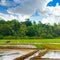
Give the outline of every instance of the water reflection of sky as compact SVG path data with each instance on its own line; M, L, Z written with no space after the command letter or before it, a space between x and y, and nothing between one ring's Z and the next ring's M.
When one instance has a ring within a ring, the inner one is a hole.
M23 51L17 50L10 50L12 51L8 50L6 51L0 51L0 60L12 60L23 55L25 53Z
M43 56L40 58L53 58L56 59L54 58L60 59L60 51L50 51Z

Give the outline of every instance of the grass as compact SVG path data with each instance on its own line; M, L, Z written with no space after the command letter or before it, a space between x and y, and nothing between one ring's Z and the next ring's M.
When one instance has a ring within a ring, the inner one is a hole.
M42 48L53 49L60 49L60 44L48 44L51 43L60 43L60 39L10 39L12 40L8 39L0 39L0 45L12 45L25 44L29 44L34 45L38 48ZM41 43L43 44L40 44Z
M45 49L49 49L50 50L51 49L56 50L60 50L60 44L36 44L34 45L38 48Z
M11 44L28 44L41 43L60 43L60 39L0 39L0 44L8 44L5 42L10 41Z

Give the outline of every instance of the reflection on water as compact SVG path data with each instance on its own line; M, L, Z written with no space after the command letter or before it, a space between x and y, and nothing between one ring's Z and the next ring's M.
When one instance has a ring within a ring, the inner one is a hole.
M18 50L3 50L5 51L0 51L0 60L12 60L22 55L22 51Z
M48 53L41 57L42 58L53 58L56 59L54 58L60 59L60 51L49 51Z
M20 51L20 50L0 50L0 60L13 60L18 57L22 56L22 55L25 55L27 53L27 51ZM42 56L41 58L54 58L54 59L57 58L57 59L60 59L60 50L59 51L55 51L55 50L50 51L46 53L44 56ZM38 52L25 60L29 60L31 57L37 56L41 51ZM43 51L43 50L42 50Z
M25 51L25 49L13 50L9 49L11 50L0 50L0 60L13 60L17 58L27 54L34 51L35 50L26 49Z
M45 50L40 50L38 51L31 56L30 56L24 60L29 60L34 57L38 56L40 53L41 52L47 51Z

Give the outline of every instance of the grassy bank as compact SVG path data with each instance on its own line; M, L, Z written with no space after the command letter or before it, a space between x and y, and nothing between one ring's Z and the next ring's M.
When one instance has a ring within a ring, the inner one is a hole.
M60 43L60 39L0 39L0 44L8 44L6 43L13 44L28 44L41 43ZM8 43L8 41L9 41L9 42Z
M5 39L1 40L0 38L0 45L16 45L20 44L18 45L24 44L22 45L27 44L35 45L37 48L41 48L54 49L60 49L60 44L48 44L51 43L60 43L60 39ZM40 44L41 43L43 44Z

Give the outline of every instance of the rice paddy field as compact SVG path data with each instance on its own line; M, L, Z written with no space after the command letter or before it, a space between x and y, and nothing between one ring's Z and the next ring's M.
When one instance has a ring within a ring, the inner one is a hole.
M54 49L60 49L60 39L0 39L0 45L33 45L37 47L37 48L41 48Z
M5 59L8 60L8 57L10 57L10 60L60 60L60 39L0 39L0 54L3 54L3 56L2 57L0 57L0 60ZM35 46L36 48L28 48L30 44L30 47L32 46L34 47ZM21 45L23 46L24 44L25 48L21 48ZM25 52L26 54L25 55L22 55ZM8 54L6 52L9 52L10 51L10 53ZM17 51L12 53L12 51ZM19 50L19 52L17 52ZM18 46L20 46L18 47ZM23 50L21 51L21 50ZM24 51L22 52L22 51ZM27 53L28 52L28 54ZM29 53L29 52L31 52ZM5 53L3 54L3 53ZM21 53L19 54L19 53ZM9 55L7 56L7 55ZM18 56L20 56L18 57ZM27 46L28 46L28 47ZM19 47L20 47L20 48ZM27 47L27 48L26 47ZM2 53L1 53L2 52ZM22 54L21 54L22 53ZM4 55L5 54L5 55ZM16 58L15 58L16 57Z

